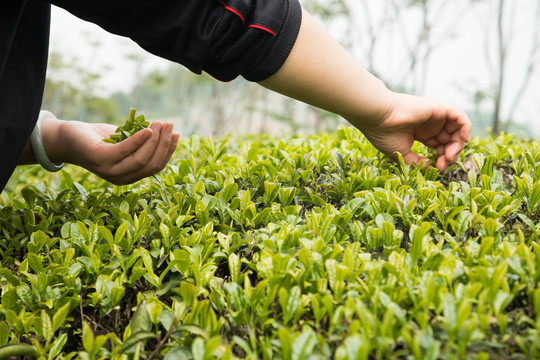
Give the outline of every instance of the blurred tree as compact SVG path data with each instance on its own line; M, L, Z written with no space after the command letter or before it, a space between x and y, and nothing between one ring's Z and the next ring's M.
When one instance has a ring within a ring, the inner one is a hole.
M433 54L457 35L458 25L463 18L462 14L468 5L468 1L414 0L381 0L376 2L367 0L305 0L306 7L329 26L339 28L337 37L348 50L358 57L367 70L380 78L390 87L396 90L410 92L421 95L425 94L428 72ZM387 68L389 53L393 54L395 61L391 65L396 68L393 72ZM343 24L340 28L336 23ZM380 61L382 57L386 61Z
M202 132L206 134L217 134L222 135L228 131L236 131L240 122L250 116L265 117L263 100L268 91L258 85L241 80L224 83L216 80L207 74L197 75L176 64L172 64L165 69L153 71L140 77L132 90L128 93L116 93L112 97L119 104L125 105L130 104L153 119L174 119L182 128L182 133Z
M528 52L523 58L525 62L520 83L517 89L513 92L508 90L509 62L511 53L510 49L516 43L516 37L523 38L527 37L521 24L517 22L518 6L524 2L517 0L509 1L505 0L498 0L494 2L490 2L486 5L492 8L488 13L492 18L487 20L486 41L486 61L492 75L493 101L492 132L496 134L503 130L507 130L530 84L533 74L537 71L540 60L540 0L535 0L534 20L533 25L530 29L530 42ZM492 43L490 37L493 32L495 34L494 45L490 50L489 45ZM504 104L508 104L508 112L503 112ZM496 31L490 29L494 26ZM495 64L491 60L495 58ZM530 6L531 2L525 4ZM515 66L512 70L516 70Z
M106 122L113 123L119 120L120 116L115 101L108 98L98 96L94 94L97 82L101 75L94 73L88 71L86 67L80 67L78 59L71 59L67 60L60 54L52 52L49 58L48 71L42 103L42 108L50 110L60 118L67 119L74 119L89 122Z
M455 1L433 0L381 0L376 2L368 0L305 0L306 7L334 30L343 45L355 54L366 68L381 79L393 90L426 95L427 81L434 53L466 29L460 28L460 22L465 18L464 14L477 12L476 21L485 25L486 64L490 74L490 89L466 89L473 97L475 92L482 95L482 102L490 106L492 115L491 128L494 133L507 129L518 110L536 72L540 61L540 0L459 0ZM518 39L522 40L530 39L526 53L511 51ZM518 18L523 12L531 14L526 24ZM519 56L521 62L518 67L513 64ZM389 71L395 64L397 69ZM513 81L510 85L510 75Z

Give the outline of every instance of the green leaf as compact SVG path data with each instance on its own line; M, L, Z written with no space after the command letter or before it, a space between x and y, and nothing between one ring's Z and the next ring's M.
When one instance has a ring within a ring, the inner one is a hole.
M283 358L287 359L291 358L292 352L292 337L290 331L286 328L281 328L278 332L278 336L279 336L282 354Z
M317 343L317 339L315 334L312 329L308 327L304 327L301 334L293 341L292 350L292 359L295 360L307 359L312 353Z
M164 358L162 359L165 360L184 360L193 359L192 354L190 349L185 347L173 347L166 353Z
M152 326L152 322L147 310L146 301L142 301L138 306L129 324L131 329L132 334L140 332L147 332L151 330Z
M94 338L94 334L92 330L86 321L83 322L82 336L82 340L84 349L89 353L93 353L94 351L94 343L95 345Z
M207 340L206 339L205 346L205 351L204 351L207 358L211 357L213 353L217 350L221 344L221 340L220 336L215 336L211 338Z
M209 339L209 333L204 329L199 326L192 324L185 324L177 326L176 330L179 332L185 331L193 335L199 336L205 339Z
M448 327L450 331L454 331L457 327L458 323L457 324L457 319L455 299L450 292L443 298L444 304L443 302L444 307L443 310L445 318L445 325Z
M192 347L192 351L193 359L196 360L204 360L205 358L205 347L204 340L201 338L196 338L193 342Z
M418 260L420 257L423 251L424 240L428 235L431 228L431 223L423 222L420 227L413 225L411 227L410 233L409 235L412 243L411 244L410 252L411 258L413 264L417 264Z
M228 202L235 196L238 190L238 185L235 183L231 183L227 185L226 185L222 191L223 196L222 197L223 201L227 203Z
M206 193L206 189L205 185L203 181L199 181L194 185L193 190L193 194L198 194L202 196Z
M28 253L27 260L28 258L28 263L32 269L35 273L40 274L44 272L44 270L41 257L33 253Z
M30 187L26 187L21 190L21 193L26 202L31 209L34 206L37 196L35 189L34 189Z
M129 114L127 120L122 125L117 128L115 133L108 138L103 139L104 142L111 143L117 143L122 141L128 138L138 132L148 127L149 123L145 121L144 115L141 115L136 118L135 119L136 109L130 108Z
M26 306L27 306L31 309L35 308L35 303L33 299L33 295L32 291L29 286L25 284L22 284L18 286L16 290L17 294Z
M360 359L367 358L367 348L370 348L364 342L361 336L357 333L345 339L344 343L346 351L347 357L349 359Z
M70 309L70 302L68 301L65 305L58 309L56 312L53 316L52 324L52 328L53 332L54 332L64 325L64 321L65 321Z
M10 334L10 330L8 326L5 321L1 321L0 324L0 347L8 344Z
M148 331L138 331L132 333L129 338L125 340L120 348L119 352L123 354L126 353L131 353L137 350L132 348L140 343L144 343L149 340L157 338L156 334Z
M279 199L282 206L286 206L290 205L296 195L298 191L298 189L294 187L280 187L279 190Z
M3 268L1 269L0 270L0 275L4 276L11 285L16 287L17 286L21 283L20 282L18 278L14 276L10 269Z
M235 283L239 283L240 279L241 262L240 261L238 256L234 253L232 253L229 257L228 261L229 263L229 269L231 277L231 281Z
M499 225L497 221L491 218L487 218L484 224L484 228L486 232L487 235L492 237L495 236L496 233L499 227Z
M122 223L117 229L115 234L114 237L114 243L118 245L126 234L128 224L126 223Z
M88 191L82 185L77 182L75 182L73 183L76 188L80 194L81 196L81 198L85 203L88 199Z
M267 181L264 181L264 195L263 200L266 205L269 205L275 199L278 194L279 190L279 184Z
M209 221L209 212L206 206L203 201L199 200L198 199L195 209L196 217L200 225L202 226L206 225Z
M163 310L163 304L158 300L154 300L156 301L151 301L147 303L147 310L151 320L154 325L160 324L159 323L161 318L161 314Z
M279 300L284 312L284 324L287 325L290 321L294 319L295 313L298 308L301 294L300 288L297 285L288 291L284 288L280 289L279 294Z
M494 167L496 159L496 157L494 156L490 156L486 157L482 166L481 167L481 173L489 176L493 176L494 172Z
M113 244L115 244L114 238L110 230L103 226L99 226L99 230L101 234L107 242L108 243L112 245Z
M51 360L57 358L57 357L61 352L68 339L67 333L63 333L58 337L56 339L52 344L51 349L50 347L48 359Z
M54 335L54 331L50 317L45 310L41 310L41 324L43 337L45 338L47 342L50 342L52 338Z
M32 253L36 254L40 251L41 251L44 246L50 239L43 231L39 230L31 234L30 241L28 245L28 249L30 253Z

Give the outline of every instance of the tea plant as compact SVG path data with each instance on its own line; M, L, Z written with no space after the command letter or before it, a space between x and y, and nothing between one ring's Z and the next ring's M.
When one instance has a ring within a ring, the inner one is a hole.
M489 140L474 139L453 168L444 176L431 168L424 170L392 162L376 151L357 131L343 127L333 135L293 136L282 140L264 136L215 141L193 137L182 143L166 171L131 186L113 186L78 168L67 168L58 174L49 174L36 167L21 168L0 198L0 347L0 359L15 355L32 355L45 359L141 359L238 359L386 359L539 358L540 349L540 247L537 240L540 234L540 145L505 135Z
M149 126L149 122L146 121L144 115L141 115L135 118L136 110L137 109L131 108L127 119L124 124L118 127L115 133L108 138L103 139L104 142L113 143L117 143L122 141L128 138L133 135L137 132L143 130Z

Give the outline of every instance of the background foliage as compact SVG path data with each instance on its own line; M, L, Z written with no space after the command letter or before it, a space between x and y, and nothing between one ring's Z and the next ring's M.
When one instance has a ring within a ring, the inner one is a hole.
M475 134L482 136L504 130L527 136L538 135L540 129L531 121L538 111L540 44L540 0L346 0L305 0L301 3L323 23L324 27L366 68L381 79L393 90L437 98L454 104L467 111L473 121ZM62 118L89 121L121 121L126 110L133 105L150 119L171 120L183 135L201 134L205 136L221 135L228 132L237 134L271 132L278 135L284 130L311 132L336 129L340 124L336 117L308 106L288 100L258 86L241 80L226 84L214 81L208 76L195 76L180 66L151 56L127 39L121 39L72 17L68 24L69 15L53 17L51 57L44 107ZM79 28L87 29L86 33L76 34Z
M67 167L58 174L49 174L37 167L20 168L0 200L0 345L24 343L0 348L0 355L30 353L46 358L80 358L207 359L213 358L314 359L382 359L535 358L539 357L540 269L539 223L540 189L540 145L503 134L492 140L474 139L453 168L446 175L394 163L379 154L356 130L341 128L335 133L278 139L267 136L214 140L191 137L182 143L167 171L131 186L115 187L80 169Z

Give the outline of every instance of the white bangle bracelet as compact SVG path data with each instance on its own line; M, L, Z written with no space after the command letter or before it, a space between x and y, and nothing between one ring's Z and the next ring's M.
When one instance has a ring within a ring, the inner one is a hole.
M53 114L47 111L44 110L40 111L38 119L30 138L34 154L36 159L43 168L51 172L56 172L63 168L64 163L58 164L54 164L49 158L46 153L43 143L41 131L41 127L44 117L51 117L57 119Z

